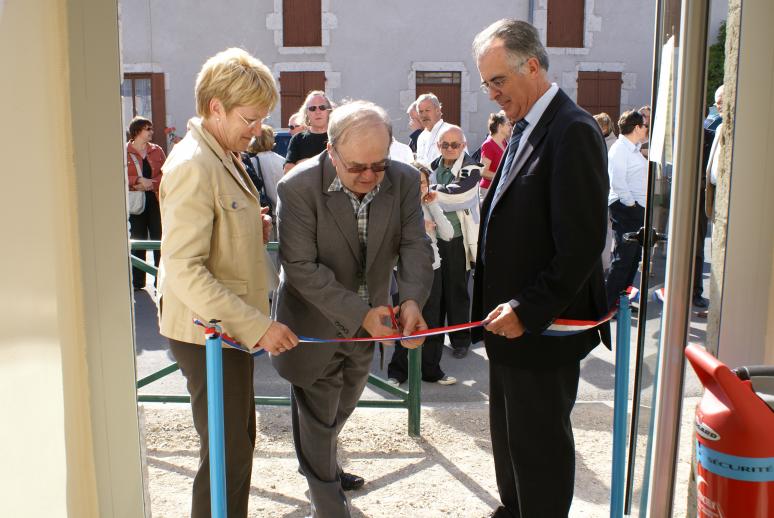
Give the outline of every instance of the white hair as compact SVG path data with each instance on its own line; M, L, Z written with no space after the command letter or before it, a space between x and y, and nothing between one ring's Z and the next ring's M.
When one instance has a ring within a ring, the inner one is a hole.
M714 96L714 100L716 104L717 104L723 95L724 89L724 84L721 84L716 90Z

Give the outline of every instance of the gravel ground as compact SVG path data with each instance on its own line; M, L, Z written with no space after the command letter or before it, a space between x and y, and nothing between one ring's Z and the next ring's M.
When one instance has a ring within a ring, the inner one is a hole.
M353 517L485 517L499 502L494 476L486 403L438 404L431 408L422 408L422 438L410 438L407 434L407 416L404 410L359 408L349 420L340 437L340 457L346 470L364 476L368 483L360 490L350 493ZM147 451L148 482L153 518L188 517L190 506L190 490L198 459L198 438L192 426L188 405L143 404L142 408ZM295 518L308 516L310 512L306 482L298 473L291 437L289 409L285 407L259 407L257 416L258 436L254 460L249 511L251 517L272 518ZM612 405L607 402L578 402L573 417L576 445L576 481L575 498L570 515L574 517L609 517ZM684 516L687 478L689 469L691 420L698 398L686 398L684 408L680 457L678 471L675 516Z

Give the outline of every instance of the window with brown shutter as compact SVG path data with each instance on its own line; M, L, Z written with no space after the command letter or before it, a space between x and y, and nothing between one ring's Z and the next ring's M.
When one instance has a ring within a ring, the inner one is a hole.
M603 112L607 112L617 129L617 122L620 115L620 104L622 77L622 72L580 71L578 77L577 104L593 115Z
M129 122L136 116L142 116L152 121L154 129L153 142L167 151L167 137L164 130L166 125L165 90L164 73L126 73L121 85L121 93L124 119L128 127Z
M584 47L584 16L585 0L548 0L547 15L547 47L567 47L580 48Z
M283 46L288 47L316 47L322 45L322 17L321 0L283 0Z
M317 90L325 91L325 72L321 71L308 71L304 72L280 72L280 79L281 103L281 115L282 119L277 125L277 127L285 127L290 116L297 111L310 91Z
M416 96L418 97L425 93L434 93L441 103L444 122L445 121L455 125L460 125L461 99L461 72L428 71L416 71Z

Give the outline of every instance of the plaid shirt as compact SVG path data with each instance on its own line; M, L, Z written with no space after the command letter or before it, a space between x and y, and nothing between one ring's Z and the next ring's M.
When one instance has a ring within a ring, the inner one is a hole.
M337 175L329 187L328 192L342 191L346 193L349 198L357 221L358 235L361 251L361 273L360 284L358 290L358 295L367 303L369 303L369 293L365 275L365 268L367 244L367 233L369 209L369 205L381 188L379 183L373 190L369 192L361 199L354 193L345 187L341 182Z

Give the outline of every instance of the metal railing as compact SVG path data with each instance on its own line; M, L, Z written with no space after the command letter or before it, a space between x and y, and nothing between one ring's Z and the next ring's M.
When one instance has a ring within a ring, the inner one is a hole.
M380 408L404 408L408 410L408 435L413 436L420 436L421 398L421 347L408 350L408 390L404 390L389 384L385 379L369 373L368 384L399 399L374 400L370 399L362 399L358 402L357 407ZM190 403L190 397L186 395L172 395L138 394L138 402L183 403ZM136 388L140 389L178 370L178 363L173 363L136 381ZM255 396L255 405L272 406L290 406L290 398L279 396ZM152 240L130 240L131 250L160 250L160 241ZM130 255L131 265L155 277L158 273L157 268L137 257ZM269 251L277 251L278 243L270 242L267 247Z

